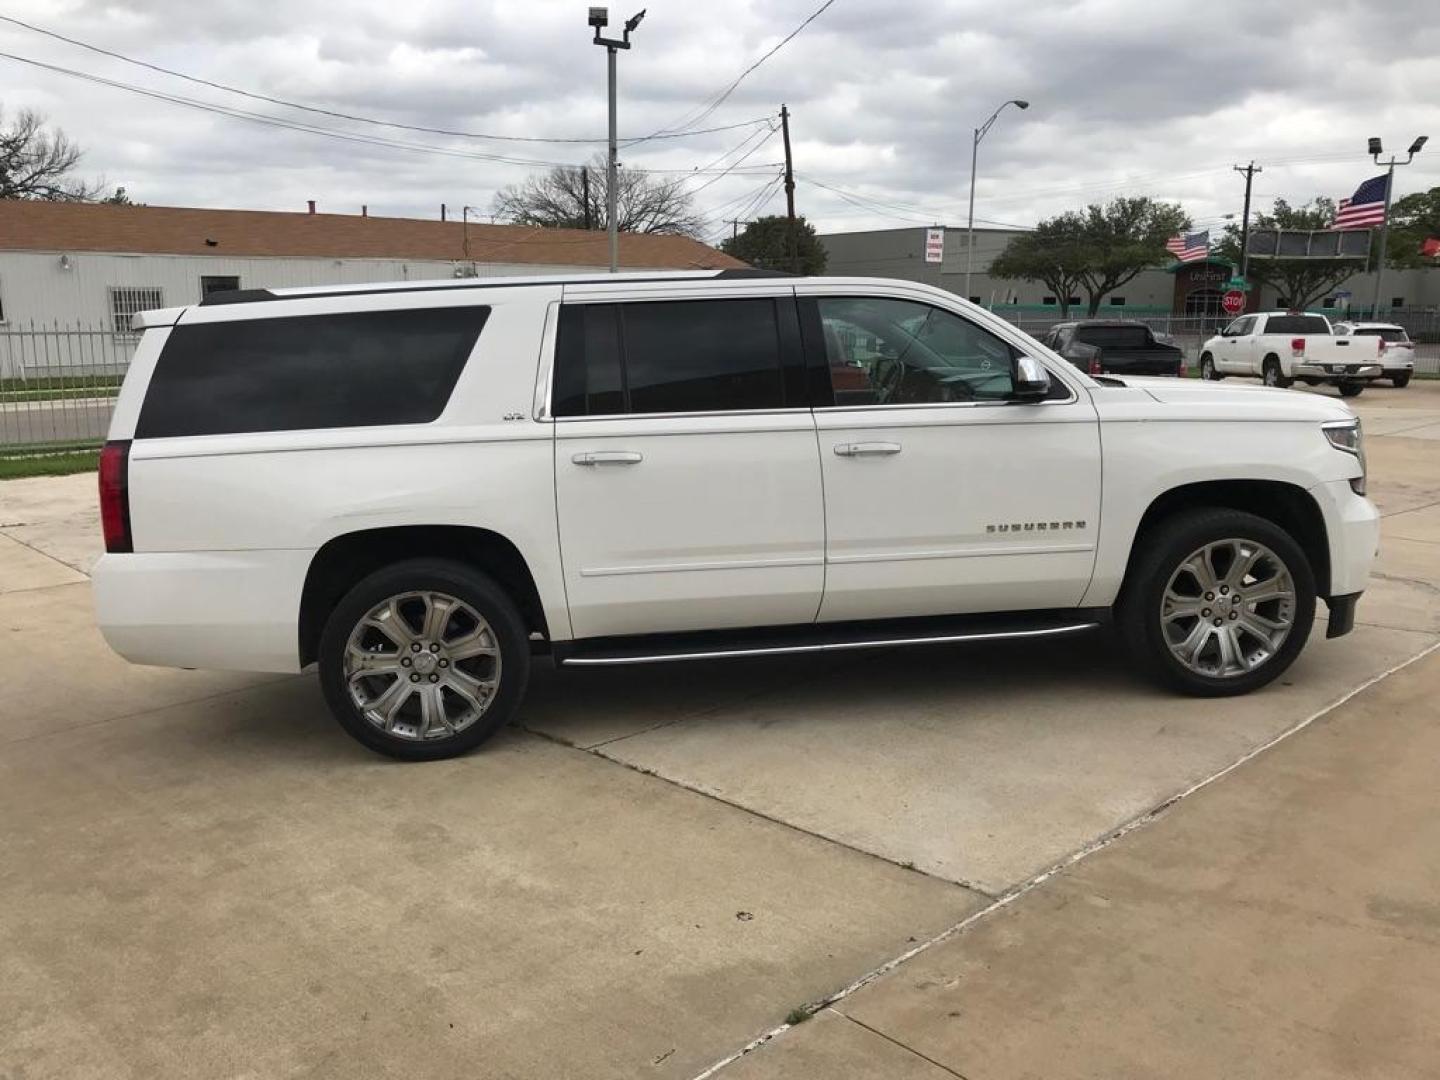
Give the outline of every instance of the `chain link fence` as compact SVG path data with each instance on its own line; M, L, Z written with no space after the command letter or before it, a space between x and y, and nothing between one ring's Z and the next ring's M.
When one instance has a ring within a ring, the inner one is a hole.
M20 327L12 325L0 326L0 450L41 452L98 445L106 435L117 392L132 355L137 335L116 332L107 325L61 327L32 325Z

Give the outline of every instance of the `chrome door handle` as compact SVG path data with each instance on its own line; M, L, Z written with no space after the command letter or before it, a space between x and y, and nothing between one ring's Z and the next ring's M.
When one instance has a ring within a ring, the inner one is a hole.
M886 442L864 442L860 443L843 443L834 445L834 453L840 456L881 456L897 454L902 450L901 444Z
M572 462L578 465L590 466L614 464L619 465L627 465L640 463L643 459L643 455L639 452L627 451L594 451L577 453L572 456Z

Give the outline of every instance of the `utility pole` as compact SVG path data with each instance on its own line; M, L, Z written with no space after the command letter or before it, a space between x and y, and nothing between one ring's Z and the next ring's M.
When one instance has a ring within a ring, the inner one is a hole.
M1241 260L1240 277L1247 280L1248 262L1248 226L1250 213L1252 185L1254 174L1263 172L1263 167L1258 166L1252 161L1246 166L1232 166L1233 170L1245 175L1245 189L1240 240Z
M785 162L784 185L787 202L787 246L791 272L799 273L799 265L794 198L795 185L793 171L790 137L788 107L783 104L780 114L781 120Z
M738 238L738 226L742 223L741 219L722 219L724 223L730 223L732 226L732 239Z
M593 225L590 200L589 166L582 166L582 194L584 227L587 231L592 229Z
M618 160L617 143L617 50L630 48L630 35L639 25L645 14L644 8L624 23L622 39L604 38L600 33L608 24L608 7L590 7L588 11L588 23L594 30L593 43L607 48L608 104L608 144L606 200L607 204L607 228L609 236L609 270L614 274L618 269L617 169Z

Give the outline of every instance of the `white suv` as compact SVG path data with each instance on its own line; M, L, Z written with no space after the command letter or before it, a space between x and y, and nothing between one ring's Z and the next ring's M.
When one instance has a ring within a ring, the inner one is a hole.
M622 664L1076 633L1115 619L1139 664L1185 692L1213 696L1253 690L1280 675L1307 641L1318 596L1329 603L1331 637L1349 631L1377 544L1378 514L1367 500L1359 421L1345 404L1312 396L1170 379L1088 377L1006 322L941 290L907 282L726 272L448 282L216 293L195 307L147 313L102 458L101 497L107 552L93 572L99 622L112 647L136 663L293 672L315 663L335 716L363 744L402 758L438 758L473 748L519 709L533 654L567 665Z

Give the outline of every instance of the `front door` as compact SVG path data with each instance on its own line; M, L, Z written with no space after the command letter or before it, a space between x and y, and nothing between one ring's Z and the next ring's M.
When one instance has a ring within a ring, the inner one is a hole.
M1036 405L1006 402L1019 345L957 313L902 294L861 296L837 286L805 287L802 314L808 328L818 324L835 392L835 405L816 410L825 491L827 571L821 621L1078 606L1093 574L1100 499L1100 450L1097 414L1087 396L1052 372L1052 398Z
M782 296L565 303L559 316L552 404L556 427L555 474L560 543L573 633L576 638L813 622L823 590L824 515L815 425L806 394L794 298Z

